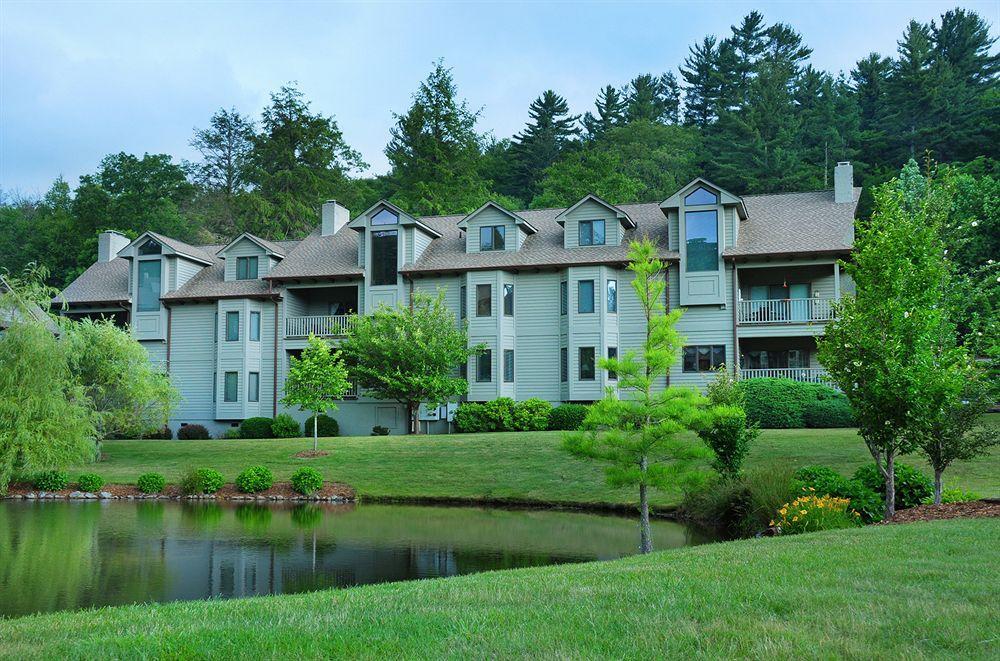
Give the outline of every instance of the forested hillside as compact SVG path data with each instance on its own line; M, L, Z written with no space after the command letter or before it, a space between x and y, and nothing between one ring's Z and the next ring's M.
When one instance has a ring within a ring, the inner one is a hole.
M597 92L593 109L574 109L554 90L543 90L531 105L527 125L511 138L499 139L479 125L479 112L460 96L446 63L438 62L396 118L385 149L392 171L379 177L360 177L366 166L332 117L320 113L293 85L276 90L259 118L220 108L190 139L201 158L192 164L165 154L110 154L76 184L58 179L40 200L5 196L0 211L0 267L15 273L34 261L50 269L52 285L64 286L95 260L97 232L112 228L133 236L150 229L191 242L210 242L245 231L273 239L301 237L317 224L319 203L334 197L356 213L383 197L416 214L467 213L491 198L511 208L563 206L592 191L615 203L662 200L695 175L703 175L740 195L831 188L833 167L839 160L852 160L859 182L868 187L894 176L908 159L946 163L959 170L966 208L957 212L955 244L973 271L998 253L1000 190L996 180L1000 137L1000 62L987 23L975 13L957 8L926 25L912 20L899 40L897 53L863 55L848 75L819 71L808 64L812 51L792 25L769 24L757 11L745 16L726 35L708 36L694 44L675 72L640 73L621 89L610 84Z

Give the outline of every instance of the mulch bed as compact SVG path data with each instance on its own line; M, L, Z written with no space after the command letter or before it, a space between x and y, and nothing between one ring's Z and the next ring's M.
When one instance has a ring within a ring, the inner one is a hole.
M98 491L110 494L113 499L175 499L184 498L214 500L326 500L340 499L350 501L355 500L355 491L345 483L325 482L322 489L306 497L294 491L289 482L277 482L268 490L255 494L245 494L238 491L233 483L227 483L214 495L183 497L177 485L169 485L159 494L142 494L135 485L121 484L106 484ZM39 494L40 490L27 483L11 483L6 498L21 498L27 494ZM76 484L58 491L47 492L47 498L69 499L71 493L78 491Z
M1000 517L1000 501L994 501L979 500L975 501L937 505L924 505L897 511L893 517L884 523L903 523L962 518Z

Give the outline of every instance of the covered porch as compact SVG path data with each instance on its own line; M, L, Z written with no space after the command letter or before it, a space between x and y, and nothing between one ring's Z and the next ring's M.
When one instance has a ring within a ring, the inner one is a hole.
M321 337L340 337L346 335L356 320L360 305L359 284L348 285L290 288L285 292L285 338L305 338L311 334Z
M834 314L833 304L841 298L843 285L839 265L832 263L775 266L766 264L742 264L738 266L738 288L737 323L745 327L823 323L832 319Z
M819 363L817 357L816 343L813 336L748 338L739 340L739 373L741 379L764 378L784 378L805 382L829 384L826 371Z

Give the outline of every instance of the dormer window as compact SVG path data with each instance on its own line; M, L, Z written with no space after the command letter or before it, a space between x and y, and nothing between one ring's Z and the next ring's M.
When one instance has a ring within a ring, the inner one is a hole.
M492 226L484 226L480 228L480 251L505 250L505 226L501 225L496 225Z
M247 256L245 257L237 257L237 280L252 280L258 278L258 256Z
M384 208L372 216L370 221L372 226L389 225L397 225L400 217L388 209Z
M684 214L686 234L686 272L715 271L719 270L718 212L714 210L689 211Z
M703 187L699 187L684 198L685 206L695 206L714 205L718 204L718 196L707 189Z
M148 240L138 248L138 253L140 256L149 255L160 255L162 251L161 245L157 242L153 240Z
M579 222L579 246L604 245L606 241L605 236L605 220L588 220Z

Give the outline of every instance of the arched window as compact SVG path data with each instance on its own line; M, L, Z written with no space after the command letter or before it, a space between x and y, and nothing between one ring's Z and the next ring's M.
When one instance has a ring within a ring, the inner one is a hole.
M718 196L710 191L703 187L699 187L685 197L685 206L712 205L718 204Z

